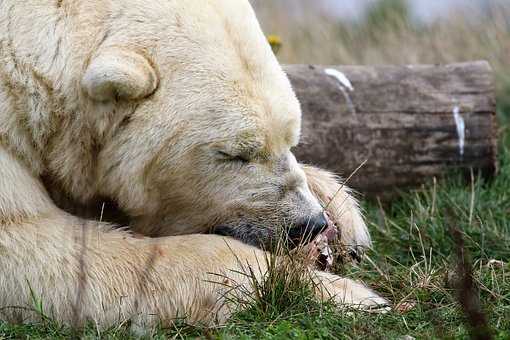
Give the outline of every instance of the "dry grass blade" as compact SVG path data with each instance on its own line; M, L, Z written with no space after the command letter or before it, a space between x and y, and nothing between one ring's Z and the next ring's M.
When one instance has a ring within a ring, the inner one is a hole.
M351 173L342 183L331 199L326 205L323 210L326 211L327 209L333 201L338 195L341 191L347 184L354 175L368 162L368 159L366 159L354 170Z

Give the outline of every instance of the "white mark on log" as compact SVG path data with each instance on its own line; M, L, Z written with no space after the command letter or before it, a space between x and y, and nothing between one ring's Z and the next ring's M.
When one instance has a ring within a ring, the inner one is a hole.
M337 79L341 85L342 87L346 88L350 91L354 91L352 84L345 74L335 69L328 68L323 71L328 75Z
M459 141L458 143L459 147L459 152L462 157L464 155L465 137L465 122L461 115L460 114L460 108L456 105L453 110L453 114L457 130L457 133Z
M346 89L345 89L341 86L339 86L339 88L341 91L347 103L348 107L352 114L356 114L355 106L354 105L349 94Z
M335 69L328 68L324 70L327 75L333 77L339 82L338 86L342 93L346 101L348 106L351 113L356 114L356 110L348 91L354 91L352 84L345 74Z

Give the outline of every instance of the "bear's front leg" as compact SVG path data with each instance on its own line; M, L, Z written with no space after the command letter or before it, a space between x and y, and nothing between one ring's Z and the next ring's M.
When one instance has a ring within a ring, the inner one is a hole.
M357 201L351 194L350 189L346 186L340 183L339 179L330 172L314 167L306 165L301 165L306 175L308 184L312 192L319 200L325 209L328 216L340 230L340 241L348 250L350 255L357 261L361 260L366 249L371 247L371 239L360 209Z
M224 323L237 308L235 296L251 295L254 286L250 275L257 275L256 281L263 280L266 272L266 257L271 255L236 240L215 235L193 235L177 236L154 239L147 238L137 239L125 232L81 221L71 216L51 216L14 225L2 225L0 235L0 266L2 273L0 280L0 319L12 322L38 322L43 316L65 324L81 327L90 320L101 329L124 323L129 319L136 330L147 330L159 324L168 327L177 317L191 324L211 325ZM388 304L385 300L366 287L354 281L323 272L313 272L317 298L325 300L334 299L338 304L356 309L368 309ZM248 267L253 269L250 274Z
M222 238L209 235L191 235L152 239L146 238L138 239L121 230L108 230L107 226L84 222L70 216L42 216L37 219L18 224L2 225L0 231L0 320L17 323L39 322L43 317L63 324L81 327L91 321L101 330L130 321L138 329L149 329L158 324L168 325L178 318L184 318L188 323L209 325L224 322L230 314L229 306L223 304L222 297L226 292L225 285L240 269L236 256L246 261L260 250L250 249L252 255L242 253L234 254ZM243 282L243 278L234 281Z
M331 297L339 307L346 307L352 309L382 313L388 312L391 308L389 302L369 288L360 283L348 278L343 278L327 272L316 271L312 273L314 282L316 283L316 294L319 299L326 300Z

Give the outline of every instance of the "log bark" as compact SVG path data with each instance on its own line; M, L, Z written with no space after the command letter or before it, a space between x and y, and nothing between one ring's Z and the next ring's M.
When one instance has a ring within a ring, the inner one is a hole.
M303 108L302 142L295 150L298 159L307 163L324 167L346 178L363 162L368 161L350 180L349 185L368 196L389 196L398 189L417 186L435 177L440 177L453 169L482 171L485 175L493 175L497 170L497 134L495 90L492 69L486 61L444 65L382 66L332 66L290 65L284 66Z

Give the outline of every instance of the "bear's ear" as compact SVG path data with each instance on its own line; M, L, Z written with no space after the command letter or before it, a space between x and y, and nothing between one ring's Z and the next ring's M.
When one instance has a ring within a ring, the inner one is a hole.
M152 94L157 88L159 79L154 69L145 57L135 52L117 48L112 48L102 52L92 59L85 72L81 82L81 86L89 97L94 100L103 102L117 99L134 100L143 98Z

